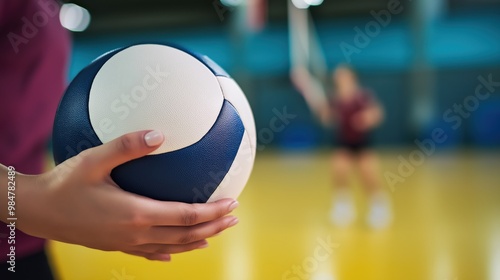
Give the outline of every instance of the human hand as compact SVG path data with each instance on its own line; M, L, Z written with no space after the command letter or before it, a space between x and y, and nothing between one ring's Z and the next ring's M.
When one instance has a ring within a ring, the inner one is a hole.
M211 203L201 204L191 204L159 201L127 192L119 188L112 180L109 174L113 168L130 160L144 156L157 149L164 140L163 134L155 131L142 131L125 135L105 144L85 151L59 165L49 172L36 176L29 176L18 174L19 185L17 197L18 203L18 228L31 235L108 251L120 251L154 260L170 261L170 254L184 252L208 246L206 239L238 223L237 217L225 216L237 207L238 203L230 198Z
M368 131L371 127L372 129L372 123L370 119L369 120L370 115L365 112L359 112L352 116L351 123L351 124L355 130L362 132Z
M351 124L355 129L359 131L364 132L374 129L381 123L382 118L382 114L381 110L378 106L374 106L357 113L352 117Z

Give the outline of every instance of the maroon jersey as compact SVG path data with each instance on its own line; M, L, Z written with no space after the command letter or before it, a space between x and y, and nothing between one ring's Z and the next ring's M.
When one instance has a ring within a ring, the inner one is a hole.
M338 130L337 130L339 141L346 144L357 144L365 142L368 136L368 131L361 131L356 128L354 124L356 120L356 115L366 109L373 104L374 100L371 92L367 90L360 90L354 94L350 99L343 100L337 97L332 100L331 104L334 118L338 125Z
M70 47L70 36L61 26L59 20L59 5L53 0L16 0L14 1L0 1L0 153L0 163L13 166L19 173L36 174L43 172L47 143L50 135L57 106L65 87L67 67ZM38 252L43 249L44 243L42 239L29 236L19 231L16 232L15 244L8 244L6 236L8 228L0 221L0 261L5 262L8 248L14 245L17 258Z

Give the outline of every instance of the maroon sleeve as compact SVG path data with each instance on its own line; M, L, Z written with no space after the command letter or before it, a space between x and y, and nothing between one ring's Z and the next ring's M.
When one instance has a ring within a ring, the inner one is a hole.
M41 173L44 166L47 142L51 132L56 109L66 84L66 76L70 47L69 33L61 27L59 20L59 7L55 0L1 0L0 5L0 78L0 132L0 163L14 166L19 172L31 174ZM16 235L16 257L20 258L43 250L44 240L29 236L17 230ZM0 261L4 262L10 249L6 240L0 237ZM0 222L0 236L6 236L8 228Z
M7 165L14 165L20 172L31 173L41 173L43 164L42 159L46 144L50 134L57 105L65 87L70 45L69 35L60 24L58 14L59 7L54 0L17 0L15 1L1 1L15 4L1 6L4 13L9 15L10 20L3 25L0 40L0 84L2 88L0 92L0 131L0 163Z

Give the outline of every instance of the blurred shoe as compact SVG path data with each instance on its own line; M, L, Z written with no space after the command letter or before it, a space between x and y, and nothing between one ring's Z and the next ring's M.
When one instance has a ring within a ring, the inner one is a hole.
M330 214L330 219L333 224L339 227L345 227L351 224L355 219L356 214L355 209L351 195L346 191L341 191L335 196Z
M334 276L328 273L320 273L318 274L313 274L310 279L311 280L334 280Z
M392 209L390 199L387 194L382 192L378 192L370 197L369 200L368 210L369 212L367 216L367 222L370 227L376 229L380 229L388 227L392 222L393 217L392 213Z

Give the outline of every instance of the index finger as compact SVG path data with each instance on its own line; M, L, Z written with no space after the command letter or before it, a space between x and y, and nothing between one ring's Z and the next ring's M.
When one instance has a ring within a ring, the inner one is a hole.
M226 215L233 211L239 204L235 199L223 199L215 202L191 204L179 202L167 202L150 199L147 199L141 202L140 211L144 216L145 220L153 226L190 226L203 223L217 219Z

